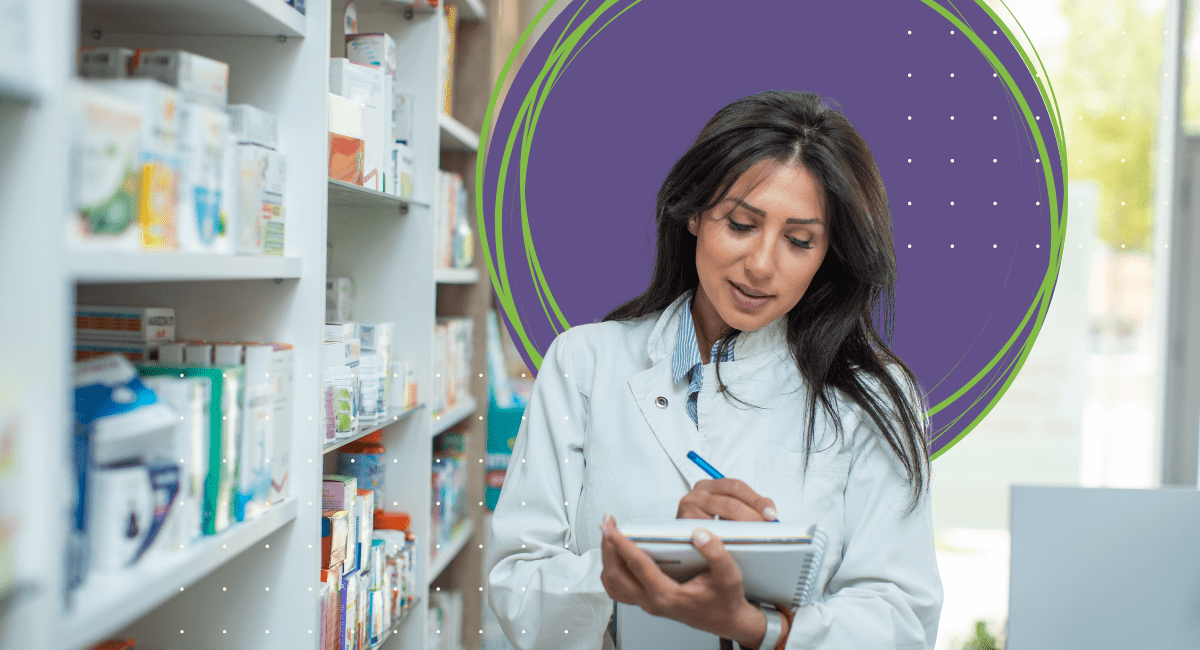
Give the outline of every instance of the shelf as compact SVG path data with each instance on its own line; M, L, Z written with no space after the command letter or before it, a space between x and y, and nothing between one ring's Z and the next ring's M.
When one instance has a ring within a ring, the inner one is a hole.
M420 604L420 597L416 597L412 606L409 610L399 617L394 619L386 628L379 641L370 646L370 650L378 650L383 647L388 639L398 626L412 614L416 610L416 606Z
M478 150L480 136L478 132L474 131L454 118L443 113L439 113L438 118L441 150L446 151L474 152Z
M410 10L415 14L431 14L437 11L423 2L417 7L413 7L412 0L358 0L356 4L360 11L375 9L394 9L400 11ZM481 0L446 0L446 3L457 7L459 11L459 20L468 22L481 21L487 18L486 8Z
M23 598L35 592L37 588L35 583L29 582L21 582L8 587L0 593L0 615L3 615Z
M457 269L439 268L434 269L434 276L436 284L476 284L479 280L480 274L478 268Z
M373 424L351 437L325 446L323 450L323 454L327 454L384 428L399 421L401 418L405 418L412 413L423 408L425 404L419 404L415 407L404 411L393 411L387 416L393 418L390 420L386 420Z
M443 544L441 549L437 549L437 556L431 557L426 589L433 583L464 548L474 533L475 522L469 519L464 522L460 531L447 543Z
M179 34L246 36L272 36L303 37L305 33L306 17L282 0L207 0L200 2L193 0L83 0L80 7L82 15L81 25L85 33L97 29L104 33Z
M179 593L182 588L193 584L296 518L298 511L298 499L293 497L269 509L258 518L236 524L218 535L207 537L190 547L168 555L146 565L136 565L128 570L111 576L91 576L75 595L75 607L66 614L64 647L73 648L88 647L127 626Z
M9 76L0 75L0 100L31 104L37 102L39 96L37 91L33 85L27 80L17 78Z
M441 413L434 417L432 435L436 436L446 431L466 418L476 411L477 405L475 397L468 395L464 401L458 406L452 410Z
M149 282L209 280L295 279L301 276L301 259L272 256L215 255L161 252L157 253L84 252L68 254L68 261L71 274L76 281L87 283Z
M426 204L360 186L350 183L329 178L329 205L331 209L336 208L344 210L395 210L402 214L406 213L408 206L428 207Z

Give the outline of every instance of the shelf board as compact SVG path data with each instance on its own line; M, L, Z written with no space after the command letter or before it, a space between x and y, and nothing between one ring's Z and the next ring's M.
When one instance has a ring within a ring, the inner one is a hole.
M70 272L76 281L86 283L147 282L211 280L295 279L301 276L301 259L273 256L252 256L175 253L166 252L160 253L85 252L68 254Z
M382 9L393 9L401 11L410 10L415 14L431 14L437 11L423 2L415 8L411 0L357 0L356 4L360 10ZM486 8L481 0L445 0L446 3L457 7L459 11L459 20L472 22L484 20L487 16Z
M442 548L437 550L437 555L431 558L430 568L427 581L427 590L460 552L464 549L474 532L475 522L469 518L463 525L460 531L449 542L442 544Z
M39 94L33 85L28 80L6 75L0 75L0 100L3 100L26 104L33 104L37 102L39 98Z
M395 618L386 628L379 641L370 646L370 650L378 650L383 647L386 642L393 632L395 632L397 627L410 616L420 602L420 597L415 597L413 605L410 609L399 617Z
M440 112L438 117L441 151L467 151L474 152L478 151L480 135L453 117Z
M323 454L327 454L384 428L399 421L400 419L405 418L414 412L423 408L425 404L419 404L411 409L390 412L387 417L393 418L373 424L357 433L353 436L344 440L325 446L323 450Z
M350 183L329 178L329 204L330 208L361 210L376 210L380 211L393 210L403 213L406 206L428 207L427 204L389 194Z
M114 576L91 576L75 595L75 607L66 613L64 647L77 648L88 647L127 626L179 593L181 588L193 584L296 518L298 511L298 498L291 497L252 520L236 524L218 535L206 537L192 546L145 565L137 565Z
M82 0L80 9L82 16L81 26L85 32L95 29L112 33L163 34L179 35L276 36L301 37L305 35L306 17L282 0L207 0L200 2L193 0Z
M456 269L436 268L434 271L435 282L439 284L476 284L479 280L480 274L478 268Z
M454 409L435 415L433 424L432 435L435 436L446 431L466 418L476 411L477 405L475 397L468 395L462 403Z

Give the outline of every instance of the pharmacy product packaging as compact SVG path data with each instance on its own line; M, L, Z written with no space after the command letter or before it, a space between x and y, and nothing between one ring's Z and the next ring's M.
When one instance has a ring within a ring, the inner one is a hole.
M180 127L180 96L174 89L152 79L94 80L95 86L120 95L139 104L143 115L140 143L140 186L138 212L142 233L142 247L148 250L173 250L177 248L177 214L180 166L179 149Z
M327 278L326 299L326 323L339 323L352 322L354 318L354 285L352 279L344 277Z
M211 366L214 362L213 345L206 343L188 343L185 348L185 355L184 359L186 364L197 365L207 365Z
M180 416L180 420L175 426L176 432L170 458L181 459L179 506L181 544L191 544L203 535L202 527L205 480L208 472L210 427L208 407L210 402L211 383L207 378L145 377L143 381L162 401L167 404Z
M93 469L89 488L92 500L89 527L90 538L91 571L109 573L121 570L133 564L149 530L154 513L153 492L145 464L137 464Z
M96 498L96 472L99 467L114 468L132 464L138 466L149 485L146 463L149 450L171 444L178 416L141 381L132 363L118 355L109 355L75 364L75 431L73 441L75 491L74 518L68 539L67 581L69 589L81 585L94 559L99 567L125 566L135 558L149 531L150 520L137 513L144 513L143 505L153 502L152 487L147 488L134 497L135 503L98 502ZM125 541L110 535L116 516L115 509L128 507L145 526L138 527L132 538ZM127 476L116 476L109 474L100 488L110 495L128 487L132 480ZM92 546L95 542L100 544L99 552Z
M340 342L355 337L358 330L358 323L351 321L346 322L327 322L325 326L325 336L324 340L327 342Z
M330 599L326 614L326 627L327 631L326 642L323 650L344 650L344 640L340 635L340 625L342 605L341 598L341 566L339 565L327 571L322 571L323 583L330 587Z
M351 370L345 366L324 367L323 374L323 381L325 420L325 429L324 444L328 445L350 436L353 430L354 403Z
M119 354L134 364L158 361L158 353L161 345L157 343L125 342L121 341L77 338L74 345L74 360L78 362L112 354Z
M113 47L82 47L79 53L79 75L84 78L99 79L120 79L127 78L134 61L135 51L127 48Z
M232 242L221 216L222 166L225 160L226 134L229 129L229 117L222 111L203 104L188 102L180 102L180 183L177 232L180 250L187 252L210 253L232 253Z
M215 364L220 365L244 365L245 361L244 352L245 345L238 343L213 343L213 356Z
M327 609L330 603L331 589L328 584L322 583L318 591L318 640L317 649L322 650L326 647L328 628L328 618Z
M448 3L444 10L444 19L439 25L439 41L443 49L442 54L438 61L438 71L443 100L442 111L447 115L453 115L454 79L455 56L457 44L458 16L457 6Z
M226 107L225 110L230 118L230 127L237 140L238 144L251 144L277 150L279 149L279 130L277 117L273 114L250 105L241 104Z
M306 0L287 0L287 4L292 7L302 15L306 14Z
M356 505L357 509L356 513L358 528L358 552L360 560L360 569L370 569L372 540L374 527L373 520L375 505L375 492L369 489L357 489Z
M148 307L138 308L77 305L75 309L75 326L76 336L80 338L123 341L154 342L169 342L175 339L175 310L171 308Z
M415 164L411 148L407 143L397 142L393 144L392 163L395 167L394 177L397 181L390 186L392 193L403 198L411 198L413 194Z
M354 336L360 339L361 349L365 352L380 352L389 351L393 338L395 326L393 322L375 323L355 322L354 327Z
M274 411L274 387L269 378L274 347L267 345L248 344L244 346L245 364L245 407L239 461L236 469L238 477L238 496L235 507L235 520L240 521L260 515L270 504L271 476L270 459L272 455L273 427L271 416Z
M403 376L404 380L403 387L404 391L403 396L403 401L404 409L407 410L414 408L418 405L418 368L416 360L409 360L404 362L403 367Z
M244 401L245 370L243 366L142 365L137 370L144 377L162 376L206 378L210 381L211 390L208 408L209 433L208 438L208 470L205 481L203 525L204 535L211 535L225 530L232 522L236 491L236 476L234 469L238 463L242 413Z
M200 56L186 51L145 49L137 51L137 59L131 76L155 79L177 89L185 101L204 103L217 108L223 108L227 104L229 68L226 63Z
M390 151L392 140L390 134L391 103L386 93L391 90L391 84L386 83L384 69L339 58L333 58L330 62L330 92L362 104L364 108L364 141L363 186L378 191L384 190L384 163Z
M361 357L361 345L358 338L349 338L341 341L325 341L324 348L323 363L325 367L345 366L354 367L359 364Z
M346 546L348 521L348 512L341 510L324 510L322 514L322 568L331 570L343 562L346 556Z
M383 88L381 97L382 119L375 136L367 137L380 137L379 150L380 173L382 177L378 190L398 196L396 169L393 153L395 138L395 83L397 59L395 42L389 34L352 34L346 36L347 57L350 61L374 67L382 71Z
M67 100L72 156L72 169L69 182L72 210L67 225L67 240L74 248L98 248L131 251L141 250L141 232L139 214L142 169L141 158L141 141L144 118L141 105L135 101L115 95L91 84L75 83L68 86Z
M364 175L366 128L366 108L363 104L330 92L327 96L327 112L329 139L329 163L328 176L332 179L362 186Z
M289 496L290 490L289 480L290 454L292 447L292 404L294 389L295 366L293 345L284 343L272 343L273 352L271 357L270 378L274 394L274 411L271 417L273 424L273 432L270 461L271 471L271 484L269 502L273 505L281 502Z
M175 343L165 343L160 345L158 352L158 362L167 365L183 365L187 343L177 342Z
M281 153L264 147L248 145L238 145L240 179L239 224L238 253L250 255L284 255L285 208L283 203L286 186L286 157Z
M395 142L405 143L412 147L413 125L413 112L415 105L415 92L397 87L394 92L393 109L393 137Z
M358 534L357 511L354 501L357 497L357 481L352 477L337 475L325 475L323 481L322 510L347 510L347 545L344 571L348 573L356 569L358 560L356 551Z
M357 573L352 572L345 574L342 578L342 607L340 627L346 650L359 648L357 640L357 613L358 609L357 600Z
M349 34L345 36L347 58L354 62L381 68L385 74L395 75L397 67L396 41L387 33L371 33L369 34Z
M241 170L239 158L238 144L232 132L223 134L222 156L218 208L220 231L225 235L217 239L212 252L222 254L237 253L240 235L241 183Z

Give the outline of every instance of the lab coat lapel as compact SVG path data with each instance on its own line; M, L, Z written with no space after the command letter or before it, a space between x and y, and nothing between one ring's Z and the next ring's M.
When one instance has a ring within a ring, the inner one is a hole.
M688 451L693 449L697 441L695 428L688 417L680 415L685 407L687 386L685 382L675 383L672 376L670 360L667 359L636 375L628 381L634 400L651 431L671 462L691 487L699 480L710 478L701 469L687 458ZM666 401L660 406L660 398Z

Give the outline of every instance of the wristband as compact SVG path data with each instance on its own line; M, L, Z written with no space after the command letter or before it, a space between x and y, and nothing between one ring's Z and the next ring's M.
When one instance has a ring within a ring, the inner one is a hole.
M774 650L785 650L785 646L787 645L788 636L790 636L791 629L794 619L794 613L790 610L784 607L776 606L776 609L779 615L786 619L788 626L787 634L783 634L781 630L780 637ZM759 650L763 650L761 646Z
M766 617L766 629L762 640L759 645L759 650L774 650L781 640L782 634L782 630L783 618L779 611L772 605L760 605L760 607Z

